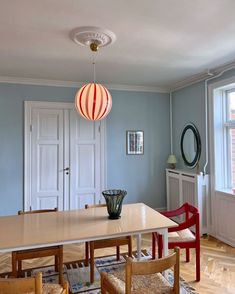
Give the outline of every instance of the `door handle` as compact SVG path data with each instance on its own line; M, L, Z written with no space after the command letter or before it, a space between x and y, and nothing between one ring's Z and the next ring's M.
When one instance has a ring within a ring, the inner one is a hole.
M67 167L63 169L64 172L65 170L67 175L68 175L70 170L70 167Z

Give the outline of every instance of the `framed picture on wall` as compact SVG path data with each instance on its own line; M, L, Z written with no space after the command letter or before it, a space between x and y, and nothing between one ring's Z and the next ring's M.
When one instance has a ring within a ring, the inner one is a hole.
M139 130L130 130L126 131L126 153L129 155L139 155L144 154L144 132Z

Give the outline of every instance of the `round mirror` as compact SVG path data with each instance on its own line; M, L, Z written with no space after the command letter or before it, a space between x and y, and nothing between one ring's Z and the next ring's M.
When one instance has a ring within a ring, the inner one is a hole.
M184 161L184 162L188 167L193 168L196 166L200 158L201 152L201 142L199 133L195 125L191 123L188 123L184 128L181 136L181 140L180 145L182 157Z

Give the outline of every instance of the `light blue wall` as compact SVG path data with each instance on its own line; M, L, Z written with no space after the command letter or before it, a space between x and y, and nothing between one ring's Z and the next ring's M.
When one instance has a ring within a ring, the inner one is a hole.
M113 103L113 107L107 121L107 148L108 153L107 162L108 188L120 187L129 191L125 202L132 202L141 201L154 207L160 207L165 206L165 161L169 151L169 100L166 94L112 91ZM23 139L24 109L23 101L27 100L44 101L73 102L76 89L63 87L38 86L7 84L0 84L0 195L0 215L5 215L14 214L23 207ZM144 130L145 140L145 154L142 156L127 156L125 152L125 131L128 129L140 129Z
M114 188L112 187L127 189L128 193L125 202L143 202L153 207L162 207L166 206L165 173L166 161L170 151L169 136L169 95L165 94L129 92L122 92L112 91L113 101L113 109L107 119L108 155L108 188ZM144 130L144 155L126 155L126 130Z
M204 81L182 89L173 93L172 98L172 109L173 135L173 149L178 161L177 168L188 170L184 164L181 156L180 147L180 142L181 134L185 125L190 122L196 125L200 134L202 147L202 152L199 164L200 171L202 170L205 163L205 101Z

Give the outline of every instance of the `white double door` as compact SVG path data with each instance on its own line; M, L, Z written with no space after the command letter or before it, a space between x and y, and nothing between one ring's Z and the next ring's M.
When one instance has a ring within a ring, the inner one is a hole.
M25 175L24 210L51 208L58 207L59 210L64 210L84 208L86 203L91 204L100 203L101 193L105 186L105 148L104 144L105 132L105 123L88 121L82 118L76 111L72 103L32 102L25 102Z

